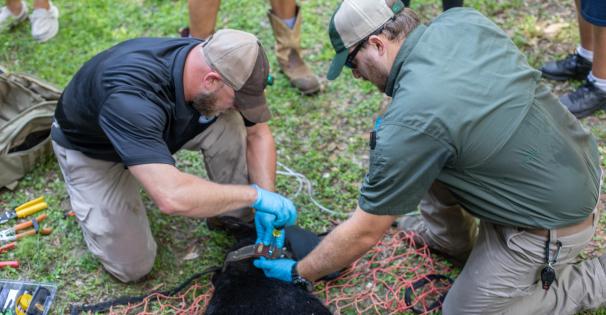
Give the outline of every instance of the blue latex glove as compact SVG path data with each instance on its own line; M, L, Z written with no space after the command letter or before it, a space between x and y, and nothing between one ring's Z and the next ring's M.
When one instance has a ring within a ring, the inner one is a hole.
M273 227L283 227L287 225L291 225L295 223L297 215L296 207L294 205L291 200L278 194L263 189L256 185L251 185L257 190L257 198L251 206L259 211L275 215L275 219L273 223Z
M285 226L294 224L297 216L297 211L292 201L280 195L261 188L256 185L251 185L257 190L257 199L251 206L256 209L255 222L258 236L257 241L261 241L266 245L268 245L273 237L272 232L274 227L282 229ZM277 241L282 243L280 245L280 249L284 243L284 232L282 234L281 240ZM259 214L267 214L264 216Z
M288 282L292 282L292 268L295 263L295 261L291 259L267 259L262 257L252 262L256 267L262 269L266 277L273 278Z
M257 211L255 214L255 225L257 234L257 238L256 243L261 243L261 242L265 245L270 245L272 241L275 242L276 248L283 248L285 241L285 232L286 231L282 230L280 236L274 239L273 234L273 223L275 220L275 216L264 212Z

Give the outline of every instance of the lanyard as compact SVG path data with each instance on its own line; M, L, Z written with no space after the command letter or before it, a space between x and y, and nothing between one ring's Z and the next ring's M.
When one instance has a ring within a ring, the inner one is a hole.
M376 133L379 127L382 122L382 117L380 116L379 115L375 121L374 127L370 134L370 149L373 150L375 149L376 145Z

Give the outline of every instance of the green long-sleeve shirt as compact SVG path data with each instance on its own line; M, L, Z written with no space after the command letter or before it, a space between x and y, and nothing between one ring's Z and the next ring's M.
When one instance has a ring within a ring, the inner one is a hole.
M455 8L444 13L427 26L419 26L406 38L397 56L388 79L386 93L394 98L376 131L376 146L371 150L369 170L362 186L358 205L368 213L398 215L414 210L434 180L445 183L463 207L476 216L498 224L528 227L555 228L580 222L592 211L598 201L600 177L600 158L594 138L559 102L540 81L540 73L528 65L526 59L501 29L477 11L466 8Z

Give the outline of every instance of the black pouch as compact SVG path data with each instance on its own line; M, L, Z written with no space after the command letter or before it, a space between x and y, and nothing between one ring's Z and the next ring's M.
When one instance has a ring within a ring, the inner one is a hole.
M285 243L286 246L292 255L294 260L298 261L302 259L306 256L320 243L321 239L319 236L312 232L295 225L285 227L286 238ZM332 280L338 277L341 271L337 271L326 276L320 279L326 281Z

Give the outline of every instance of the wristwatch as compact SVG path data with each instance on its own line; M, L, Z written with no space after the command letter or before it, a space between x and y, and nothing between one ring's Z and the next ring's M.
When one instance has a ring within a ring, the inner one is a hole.
M297 265L297 263L295 263L292 268L291 271L292 283L299 288L305 290L309 292L313 292L313 283L300 275L297 271L296 269Z

